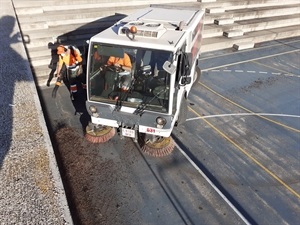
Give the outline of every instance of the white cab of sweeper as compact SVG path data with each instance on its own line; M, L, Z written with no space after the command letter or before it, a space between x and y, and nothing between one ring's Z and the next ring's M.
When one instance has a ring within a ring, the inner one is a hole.
M200 76L201 70L197 65L199 56L203 29L204 11L196 9L178 9L154 7L148 7L126 17L107 29L92 37L89 42L89 49L87 63L87 86L88 94L86 106L92 120L86 129L86 138L93 142L99 143L107 141L117 133L122 137L129 137L139 142L144 152L154 156L161 156L169 154L174 148L174 142L171 135L173 128L184 121L187 113L187 98L192 86Z

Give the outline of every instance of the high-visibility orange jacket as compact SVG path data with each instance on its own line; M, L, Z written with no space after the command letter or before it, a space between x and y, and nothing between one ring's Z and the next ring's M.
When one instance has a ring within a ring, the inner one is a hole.
M62 66L64 62L66 66L71 66L76 64L77 63L75 62L80 63L82 62L82 58L80 54L79 50L77 50L77 49L73 47L74 48L69 50L70 53L68 55L68 53L63 56L60 56L59 59L59 63L58 61L59 66Z
M108 60L107 64L109 65L113 65L117 63L117 64L131 68L132 68L132 66L130 58L125 52L124 54L124 58L122 58L111 56L110 57Z

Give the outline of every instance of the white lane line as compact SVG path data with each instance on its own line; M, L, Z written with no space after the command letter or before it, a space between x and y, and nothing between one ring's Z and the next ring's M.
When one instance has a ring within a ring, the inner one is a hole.
M300 49L296 49L294 50L288 51L275 54L266 56L259 57L246 60L236 62L232 63L230 63L214 67L203 69L201 70L204 71L208 71L214 69L219 69L219 68L231 66L241 64L248 62L257 61L257 60L271 58L271 57L283 55L292 53L297 52L299 52L300 50Z
M300 75L293 74L289 73L281 73L271 72L270 74L279 76L280 75L290 77L299 77L300 79ZM244 70L219 70L214 69L206 71L209 72L231 72L233 71L237 73L241 73L245 72ZM247 70L246 72L249 73L254 73L267 74L270 72L262 71L257 71L251 70Z
M300 78L300 75L286 73L270 72L270 73L270 74L280 76L280 75L283 76L292 77L296 77ZM246 71L240 70L221 70L211 69L213 70L208 70L205 72L232 72L241 73ZM254 74L257 73L264 74L268 74L269 72L263 71L247 71L245 72Z
M273 48L277 46L282 46L283 44L281 43L276 44L267 46L259 47L260 50L264 49ZM213 56L208 56L204 58L205 57L201 58L200 57L200 61L203 61L209 59L215 58L216 56L211 55ZM234 52L230 52L232 53L223 54L223 56L229 57L233 55L235 55L238 53ZM297 40L293 41L284 43L285 45L292 44L299 42L299 40ZM257 49L255 48L251 48L253 49L249 49L248 48L247 53L257 51ZM295 48L297 47L293 47L291 48Z
M231 208L245 223L245 224L249 225L251 224L242 214L230 201L220 190L219 188L215 186L215 185L206 175L196 164L180 147L176 142L175 144L178 149L184 156L192 165L201 175L211 186L219 195Z
M300 116L298 115L281 114L262 113L235 113L231 114L226 114L212 115L204 116L200 117L190 118L185 121L189 121L196 120L203 118L210 118L221 117L238 116L258 116L256 115L265 116L270 116L285 117L296 118L300 118Z
M300 75L288 74L282 74L285 76L292 77L296 77L300 78Z

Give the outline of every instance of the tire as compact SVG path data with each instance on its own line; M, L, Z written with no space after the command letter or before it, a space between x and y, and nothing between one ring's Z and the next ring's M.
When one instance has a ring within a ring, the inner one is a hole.
M187 100L183 95L181 103L180 110L178 118L176 122L176 126L181 125L186 121L187 117L188 107Z
M195 70L195 78L193 83L192 86L193 87L199 82L201 75L201 71L200 67L197 66Z

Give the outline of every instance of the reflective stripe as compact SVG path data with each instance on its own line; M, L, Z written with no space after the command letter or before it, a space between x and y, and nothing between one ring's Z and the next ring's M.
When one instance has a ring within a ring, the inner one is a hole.
M66 65L67 69L72 70L74 71L79 69L79 65L75 64L71 65L68 65L70 66Z
M73 93L77 92L77 86L75 85L70 85L70 91Z

